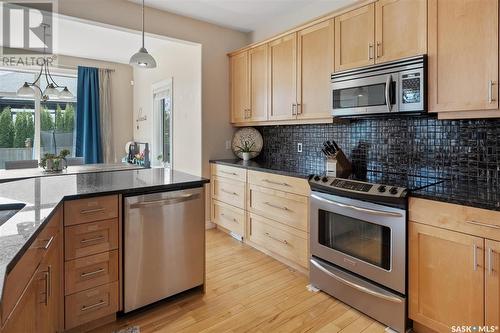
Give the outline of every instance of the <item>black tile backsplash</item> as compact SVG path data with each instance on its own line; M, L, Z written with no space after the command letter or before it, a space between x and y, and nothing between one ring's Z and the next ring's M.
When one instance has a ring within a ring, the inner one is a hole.
M322 143L327 140L335 140L350 160L356 170L382 171L430 177L451 178L462 183L492 186L500 185L500 119L478 120L440 120L427 116L415 117L409 116L403 117L399 116L390 118L359 119L341 123L310 125L268 126L258 128L264 139L264 147L258 159L278 165L284 165L301 173L323 173L325 159L321 151ZM297 145L300 141L303 145L303 153L297 153Z

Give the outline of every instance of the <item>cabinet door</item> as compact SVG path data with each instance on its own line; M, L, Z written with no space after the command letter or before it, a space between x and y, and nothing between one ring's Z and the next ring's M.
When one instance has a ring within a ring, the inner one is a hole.
M375 51L377 63L409 57L422 54L426 54L427 44L427 0L380 0L376 2L375 28L376 34L376 40Z
M429 111L433 112L479 110L498 110L498 63L499 59L498 46L498 0L464 0L460 1L438 0L429 0L428 18L429 22L428 49L429 73L428 77Z
M230 57L230 74L231 78L230 82L231 90L231 122L235 123L240 122L244 122L248 118L249 100L248 71L248 52L246 51Z
M41 287L44 283L44 275L37 272L35 273L22 294L20 299L7 321L1 333L35 332L37 332L38 316L38 309L39 302L43 302L45 296Z
M500 242L488 240L485 240L486 265L485 280L485 326L500 326Z
M45 276L46 281L46 302L41 302L39 305L39 312L41 315L41 320L37 326L40 333L51 333L59 331L62 329L62 315L63 307L62 284L62 241L61 234L57 234L51 243L46 255L39 268Z
M283 120L296 118L296 105L297 101L296 94L296 34L294 33L271 42L269 43L271 77L270 82L270 96L271 98L269 120Z
M249 74L250 95L249 118L250 121L260 121L267 120L268 110L268 45L267 44L248 50Z
M371 4L335 17L335 71L339 71L357 67L369 65L374 63L374 4Z
M456 232L412 222L409 222L409 317L419 323L439 332L450 332L450 325L483 325L484 303L484 276L483 239Z
M298 45L297 92L298 100L297 119L331 118L330 77L333 71L334 55L334 25L333 20L328 20L298 32Z

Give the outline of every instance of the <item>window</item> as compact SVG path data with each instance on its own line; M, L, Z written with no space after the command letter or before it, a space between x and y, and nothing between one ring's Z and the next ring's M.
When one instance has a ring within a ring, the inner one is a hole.
M160 125L154 128L154 138L152 146L153 165L162 165L166 167L172 167L173 157L173 146L172 142L173 134L173 118L172 83L172 78L153 85L154 124L158 124Z
M32 82L36 79L38 72L34 71L22 71L15 69L0 68L0 169L4 169L6 161L39 159L44 153L58 153L63 149L69 149L73 157L75 142L74 137L76 106L76 87L77 83L76 72L52 75L55 81L60 85L66 85L75 96L74 100L58 100L50 99L46 101L41 100L41 94L35 89L36 93L34 98L22 98L17 96L17 90L26 82ZM44 79L41 87L45 85Z

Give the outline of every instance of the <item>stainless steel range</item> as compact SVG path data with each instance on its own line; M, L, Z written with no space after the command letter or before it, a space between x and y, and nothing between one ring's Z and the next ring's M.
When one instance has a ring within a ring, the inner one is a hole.
M311 250L310 265L310 283L315 287L354 307L399 332L405 332L407 317L407 269L406 265L407 251L407 198L409 191L407 187L378 184L363 181L311 175L309 179L311 187L310 245ZM410 182L406 177L402 183ZM393 184L401 182L390 181Z

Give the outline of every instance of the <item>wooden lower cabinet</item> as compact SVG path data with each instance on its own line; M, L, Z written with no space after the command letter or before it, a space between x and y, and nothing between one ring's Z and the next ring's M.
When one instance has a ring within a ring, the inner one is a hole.
M485 240L485 252L486 256L485 261L486 265L485 276L485 326L500 326L500 241Z
M484 239L477 237L413 222L409 222L409 317L414 320L426 326L439 332L450 332L450 327L454 325L483 325L484 305Z

